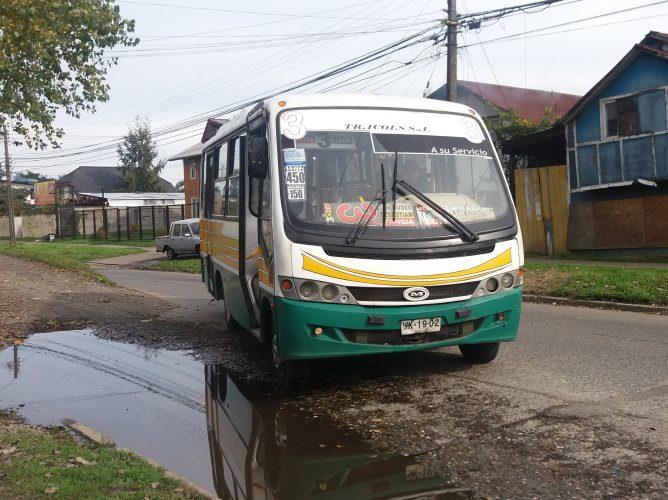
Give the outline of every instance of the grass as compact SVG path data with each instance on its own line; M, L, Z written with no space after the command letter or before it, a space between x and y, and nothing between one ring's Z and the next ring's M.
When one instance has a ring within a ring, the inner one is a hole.
M668 305L668 269L636 268L623 268L589 265L563 264L525 264L525 292L533 294L565 297L575 299L608 301L660 305Z
M160 261L149 267L153 270L181 272L197 274L201 274L200 259L198 258L192 258L188 259L168 260Z
M71 239L67 238L55 240L53 243L60 244L74 244L97 245L129 246L134 247L150 247L154 246L154 241L152 237L146 237L142 240L129 240L125 239L119 240L95 240L87 238L83 238ZM20 238L16 241L23 242L34 243L39 238ZM8 238L0 238L0 244L8 242Z
M134 454L107 447L79 443L63 430L55 428L42 429L19 424L0 414L0 498L32 498L48 496L54 498L106 498L112 496L122 498L149 498L153 499L176 498L204 498L196 492L177 480L166 477L163 470L155 467Z
M120 247L116 248L96 245L70 244L62 243L58 244L50 243L26 243L20 242L13 246L8 243L0 242L0 253L16 257L41 262L62 269L74 271L100 281L107 282L103 277L92 271L88 264L89 261L137 253L143 252L139 248Z
M552 256L536 255L527 255L528 258L551 259L577 260L600 261L616 262L659 263L668 263L668 253L647 251L638 252L630 251L584 251L582 252L572 252L557 254Z

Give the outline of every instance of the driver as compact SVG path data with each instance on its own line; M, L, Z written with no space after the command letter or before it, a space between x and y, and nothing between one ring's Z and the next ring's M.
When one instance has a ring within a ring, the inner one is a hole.
M418 190L423 191L426 185L426 180L424 172L415 160L407 160L404 164L403 168L400 175L406 182Z

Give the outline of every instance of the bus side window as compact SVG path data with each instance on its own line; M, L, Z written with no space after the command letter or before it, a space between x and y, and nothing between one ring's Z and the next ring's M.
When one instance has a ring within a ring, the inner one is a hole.
M237 137L228 141L227 185L225 217L239 218L239 199L240 181L241 157L242 137Z
M206 154L202 178L202 187L201 192L203 212L205 217L209 217L212 213L213 205L215 201L214 182L216 178L217 149Z

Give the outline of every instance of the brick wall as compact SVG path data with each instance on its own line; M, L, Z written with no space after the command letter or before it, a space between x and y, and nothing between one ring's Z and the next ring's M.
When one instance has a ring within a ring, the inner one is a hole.
M194 212L192 205L193 200L198 203L199 197L200 173L200 157L184 159L184 190L186 207L185 212L186 218L199 217L199 214ZM191 166L194 166L194 172L191 172ZM193 179L191 173L195 173L194 178Z

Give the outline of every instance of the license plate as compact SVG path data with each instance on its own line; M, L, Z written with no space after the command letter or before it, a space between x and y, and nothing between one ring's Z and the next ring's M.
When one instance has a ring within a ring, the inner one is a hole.
M401 335L409 335L419 333L438 332L441 328L441 320L440 316L435 318L427 318L408 320L401 320Z

